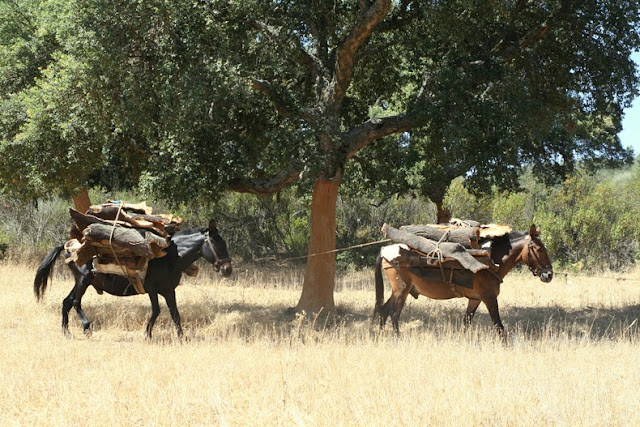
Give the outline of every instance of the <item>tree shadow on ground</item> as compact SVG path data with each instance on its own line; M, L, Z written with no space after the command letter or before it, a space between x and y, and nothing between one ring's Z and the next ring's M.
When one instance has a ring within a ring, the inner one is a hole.
M500 308L500 314L507 334L515 334L524 339L533 340L552 337L563 337L573 339L587 339L596 340L626 337L640 340L640 305L636 304L615 308L587 307L572 309L558 306L540 307L512 306ZM404 324L412 329L455 330L464 331L463 323L465 310L459 306L455 307L439 301L421 299L420 303L413 304L410 310L403 311L400 320L401 334ZM473 320L472 328L493 330L493 323L485 307L481 304Z
M353 309L349 307L338 307L337 311L328 316L314 316L297 314L284 304L252 304L241 302L226 303L222 302L205 301L179 304L183 327L188 334L202 338L204 334L213 334L221 337L233 334L248 338L258 335L273 334L281 338L306 326L316 330L357 329L367 328L375 335L378 331L377 321L373 317L373 309ZM534 340L551 337L560 337L595 340L628 337L640 338L640 305L630 305L615 309L592 307L572 309L557 306L543 307L512 306L501 308L501 316L508 334L516 334L523 339ZM134 301L110 297L100 304L83 307L92 324L93 332L114 328L130 331L143 331L151 312L148 299L139 298ZM422 298L403 311L400 320L400 333L409 331L417 333L429 331L464 331L463 323L464 309L458 304L454 305ZM154 333L167 333L175 331L167 308L161 298L161 313L154 328ZM473 321L473 328L491 330L493 326L486 309L481 305ZM71 325L78 325L77 316L71 311ZM389 320L386 329L392 329Z

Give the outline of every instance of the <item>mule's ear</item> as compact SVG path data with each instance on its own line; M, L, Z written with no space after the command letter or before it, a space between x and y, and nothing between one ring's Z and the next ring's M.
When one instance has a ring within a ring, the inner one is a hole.
M532 237L538 237L540 233L540 228L536 227L535 224L532 224L529 231L529 235Z
M210 220L209 225L208 227L209 231L213 231L217 229L217 225L215 220Z

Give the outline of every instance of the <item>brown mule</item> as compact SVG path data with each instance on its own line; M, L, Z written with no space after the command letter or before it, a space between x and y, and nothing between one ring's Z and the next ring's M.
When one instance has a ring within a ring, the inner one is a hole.
M516 265L523 263L527 265L533 274L546 283L551 281L553 276L552 265L545 247L539 238L540 230L532 225L528 234L511 232L492 241L491 258L498 269L483 269L474 274L471 288L443 281L423 279L409 270L409 262L401 257L394 260L393 265L379 254L376 263L375 271L376 301L374 316L378 316L381 330L390 315L394 331L399 334L399 316L410 292L416 299L418 294L440 300L461 297L469 298L465 316L465 325L469 325L480 303L483 302L487 308L497 331L502 334L504 327L500 318L497 298L500 292L500 285L503 279ZM383 305L384 289L382 270L384 270L392 288L392 295Z

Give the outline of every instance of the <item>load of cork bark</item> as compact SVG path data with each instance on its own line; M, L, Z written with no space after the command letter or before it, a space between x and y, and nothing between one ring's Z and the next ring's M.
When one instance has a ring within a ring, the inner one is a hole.
M93 270L98 273L114 274L129 277L138 293L144 293L143 283L149 260L167 255L165 250L169 245L170 237L178 230L182 222L181 218L168 214L154 214L153 209L144 202L135 204L121 201L108 201L104 204L91 206L85 214L72 209L68 210L73 221L70 231L70 240L64 245L68 255L65 262L74 262L81 267L93 259Z
M491 245L494 239L504 236L513 230L509 225L493 224L481 224L476 221L469 220L465 221L453 218L448 224L409 225L403 226L398 229L384 223L382 233L389 239L397 244L388 246L382 249L381 256L393 265L400 262L405 263L411 271L426 280L442 281L472 288L473 274L483 269L498 269L491 257Z

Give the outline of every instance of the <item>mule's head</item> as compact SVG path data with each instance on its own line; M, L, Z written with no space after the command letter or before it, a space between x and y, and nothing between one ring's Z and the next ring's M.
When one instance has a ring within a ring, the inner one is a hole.
M523 252L522 257L524 261L534 275L540 277L541 281L547 283L551 281L553 277L553 270L551 262L545 246L539 238L540 233L540 229L533 225L532 225L527 238L528 242Z
M220 272L225 277L229 277L232 273L232 266L226 243L223 238L219 235L215 220L210 220L209 227L205 234L205 242L202 248L202 255L207 261L213 264L215 270Z

